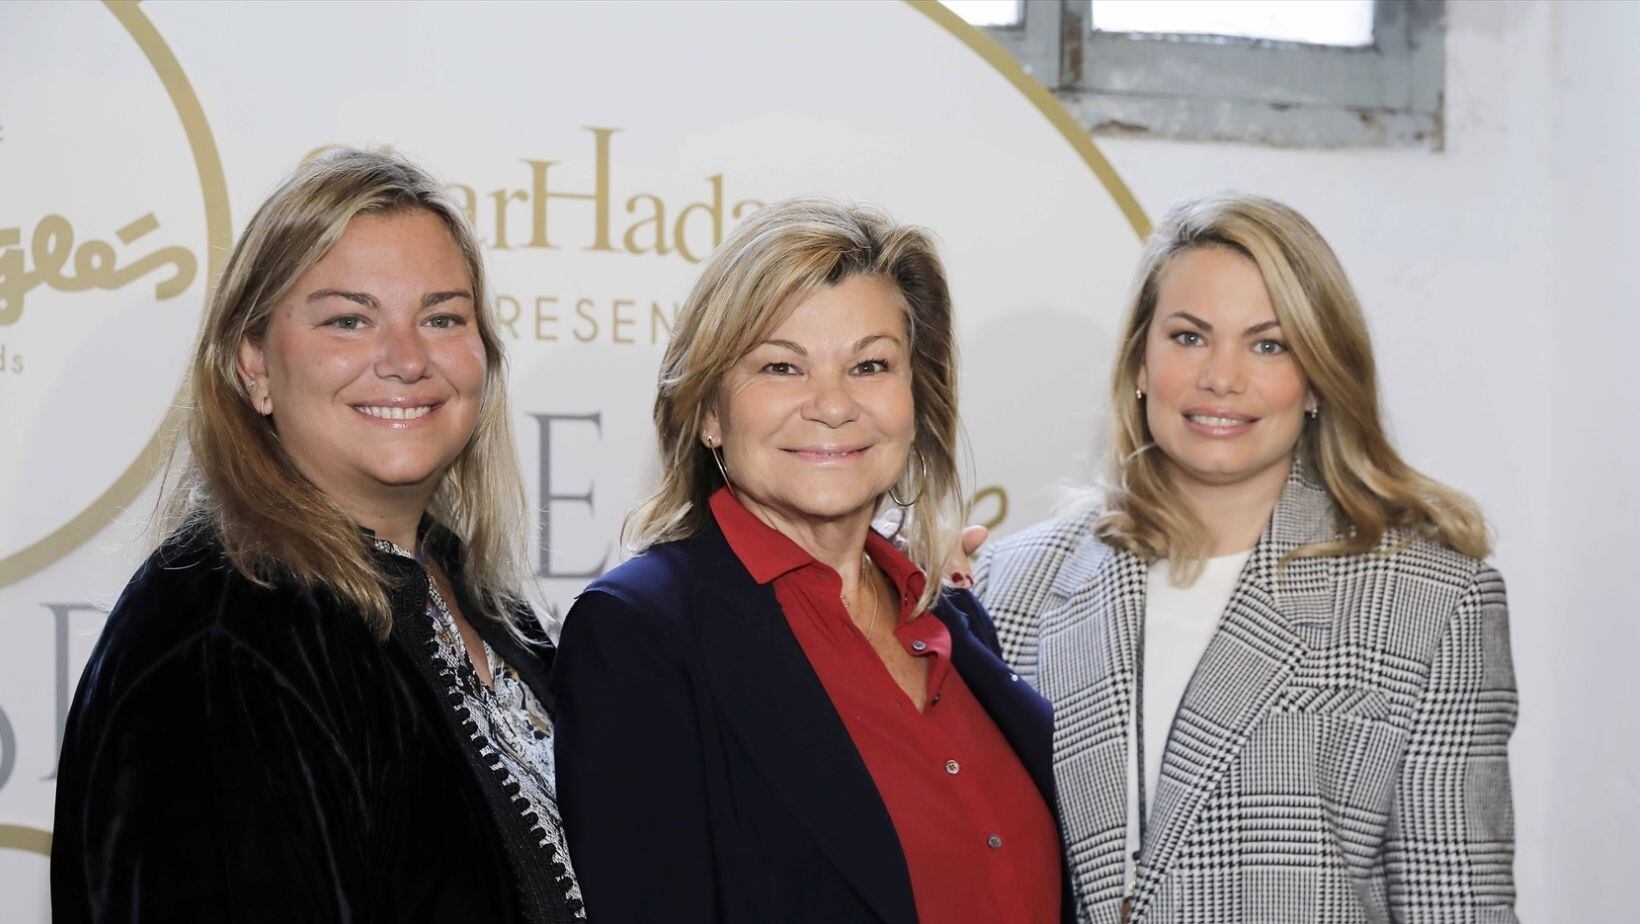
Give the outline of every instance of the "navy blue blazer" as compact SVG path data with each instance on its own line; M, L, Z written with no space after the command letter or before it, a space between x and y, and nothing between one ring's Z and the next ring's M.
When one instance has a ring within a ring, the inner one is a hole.
M882 922L909 924L918 920L908 870L892 820L859 753L779 608L772 586L756 584L714 523L692 538L654 547L591 584L568 613L554 667L558 797L586 907L593 922ZM971 593L948 593L934 612L951 630L953 666L993 718L1054 812L1051 706L1002 662L992 621ZM1067 876L1062 919L1072 921L1074 906Z

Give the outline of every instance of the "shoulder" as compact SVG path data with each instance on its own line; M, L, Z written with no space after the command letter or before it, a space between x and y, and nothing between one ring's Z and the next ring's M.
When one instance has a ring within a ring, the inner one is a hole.
M1114 551L1094 534L1093 527L1101 511L1093 507L1056 519L1037 524L988 546L982 551L976 577L980 597L989 606L995 607L995 602L1023 593L1035 596L1057 586L1077 583L1091 574Z
M1495 566L1457 551L1429 538L1392 528L1372 552L1340 556L1330 561L1335 584L1331 595L1338 612L1357 625L1417 660L1428 660L1450 633L1467 631L1461 623L1478 623L1479 617L1491 612L1501 613L1504 603L1504 584Z
M656 545L617 566L588 585L576 601L575 608L583 608L583 602L590 606L604 608L608 604L598 599L600 595L619 602L634 612L660 613L675 610L692 596L697 576L691 552L693 538Z
M1072 514L1033 525L991 545L993 560L1019 560L1064 559L1081 550L1090 542L1101 545L1093 532L1093 526L1101 511L1098 507L1090 507Z
M315 656L335 660L351 648L377 647L368 628L357 614L322 600L319 594L286 581L260 586L234 568L212 530L192 527L168 538L136 570L109 615L83 675L81 696L106 702L119 699L154 676L178 670L197 671L202 666L223 668L240 681L309 669Z
M1464 554L1428 537L1400 528L1390 528L1372 552L1343 556L1339 560L1341 574L1347 580L1379 580L1385 577L1393 578L1395 587L1456 602L1456 597L1481 581L1502 581L1495 568L1487 562Z

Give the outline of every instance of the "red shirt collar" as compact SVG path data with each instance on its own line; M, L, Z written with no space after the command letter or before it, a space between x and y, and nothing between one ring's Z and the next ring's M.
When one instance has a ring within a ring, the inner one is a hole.
M720 487L709 499L710 510L732 550L757 583L766 584L786 573L810 565L831 569L816 559L785 535L762 521L744 507L727 487ZM918 599L927 581L922 571L888 539L869 529L864 548L873 561L886 575L904 598Z

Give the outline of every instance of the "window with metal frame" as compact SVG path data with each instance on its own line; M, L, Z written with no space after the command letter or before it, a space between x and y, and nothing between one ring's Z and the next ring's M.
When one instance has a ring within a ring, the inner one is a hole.
M1137 11L1142 15L1166 14L1162 25L1135 24L1123 0L948 0L947 5L989 34L1062 101L1092 133L1243 142L1300 147L1442 147L1445 52L1445 0L1375 0L1367 12L1328 0L1279 0L1253 12L1277 28L1215 25L1234 3L1218 0L1210 4L1144 0ZM1329 19L1353 18L1343 31L1294 31L1295 13L1324 12ZM1370 40L1365 33L1363 17L1370 17Z

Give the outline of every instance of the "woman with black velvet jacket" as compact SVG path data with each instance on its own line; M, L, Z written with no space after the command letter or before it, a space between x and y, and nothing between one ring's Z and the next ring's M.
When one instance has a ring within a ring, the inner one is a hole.
M517 519L524 508L505 398L503 353L489 308L477 243L461 211L428 174L396 156L342 150L304 166L258 210L236 245L210 302L191 369L188 444L169 508L177 528L136 573L113 611L76 693L60 764L51 888L55 921L563 921L582 914L555 803L547 679L552 649L518 596Z

